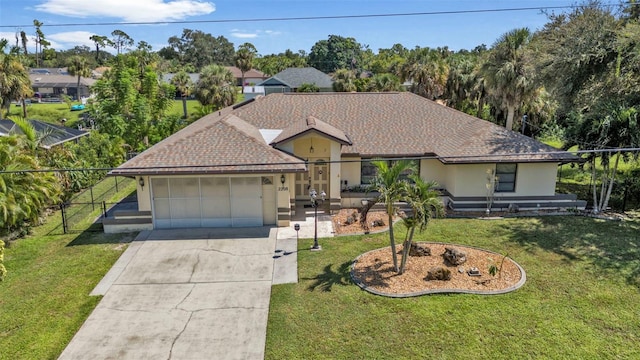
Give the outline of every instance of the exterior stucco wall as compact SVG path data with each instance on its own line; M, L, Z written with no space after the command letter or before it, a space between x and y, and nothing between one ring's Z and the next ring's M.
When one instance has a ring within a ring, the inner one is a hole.
M437 159L423 159L420 163L420 177L427 181L434 181L438 183L438 187L448 189L450 180L449 171L450 171L450 167L443 164Z
M350 157L341 159L346 161L341 164L341 175L342 185L344 188L344 181L347 181L347 186L353 186L360 185L360 175L361 171L360 162L360 158L353 157L353 158Z
M558 163L529 163L527 164L518 164L518 168L516 176L516 194L523 196L537 195L538 196L550 196L555 195L556 179L558 167Z
M330 161L332 161L329 165L330 169L329 184L330 191L328 195L332 199L339 199L340 197L341 188L340 184L341 178L341 167L339 162L341 155L341 145L336 142L329 142L330 150Z
M151 211L151 197L150 184L150 180L148 176L142 176L135 179L136 181L137 191L136 191L138 203L138 211ZM144 182L144 187L141 186L139 180L141 177Z
M555 188L557 168L557 163L521 163L517 166L515 192L501 192L495 194L509 196L550 196L555 194ZM451 168L450 175L453 176L453 182L454 186L446 188L452 195L457 197L486 196L487 172L488 169L495 169L495 163L490 163L486 164L472 164L446 165Z

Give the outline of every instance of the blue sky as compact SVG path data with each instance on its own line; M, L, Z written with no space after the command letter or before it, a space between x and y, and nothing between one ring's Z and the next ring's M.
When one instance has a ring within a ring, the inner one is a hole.
M330 34L353 37L360 43L369 46L375 53L380 48L388 48L398 42L408 48L448 46L452 50L471 49L480 44L491 46L500 35L514 28L525 27L535 30L543 26L548 18L539 10L453 14L316 20L225 22L209 23L142 25L90 25L98 23L229 20L379 14L417 13L535 7L539 8L575 5L575 0L506 0L500 1L470 0L341 0L320 1L302 0L42 0L0 0L0 36L15 42L15 31L25 30L28 35L34 35L33 20L37 19L45 24L42 29L53 48L60 50L79 45L94 46L89 39L92 34L108 35L115 29L123 30L136 41L144 40L158 50L167 44L167 39L174 35L180 36L183 28L197 29L218 36L222 35L237 46L245 42L253 43L261 54L279 53L289 49L309 52L314 43L327 38ZM46 26L57 24L84 24L77 26ZM569 11L561 9L554 12Z

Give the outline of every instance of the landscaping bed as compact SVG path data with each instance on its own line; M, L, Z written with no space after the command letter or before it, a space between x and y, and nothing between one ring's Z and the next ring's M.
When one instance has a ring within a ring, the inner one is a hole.
M511 259L507 257L502 261L504 256L496 253L472 247L439 243L419 243L431 250L431 256L409 256L404 273L400 276L393 267L392 254L390 247L383 248L367 252L358 257L354 263L352 271L352 276L355 282L366 290L382 295L396 297L415 296L440 292L462 293L495 294L516 290L524 282L525 276L524 271ZM457 266L450 266L442 256L446 248L453 248L462 251L466 254L466 262ZM437 267L442 267L450 271L451 280L426 280L427 273L432 269ZM502 262L501 270L493 277L489 272L490 266L494 265L499 268ZM480 271L480 276L469 276L468 271L474 267ZM395 247L399 253L404 246L399 245ZM402 258L398 254L398 261Z

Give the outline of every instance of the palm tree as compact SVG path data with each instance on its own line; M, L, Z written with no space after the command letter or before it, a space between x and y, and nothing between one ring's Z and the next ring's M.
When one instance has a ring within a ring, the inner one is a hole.
M442 202L439 198L439 194L435 189L438 183L432 182L426 182L419 176L414 174L410 176L412 183L404 183L404 200L411 206L411 216L403 217L403 222L407 228L407 232L403 247L401 264L398 273L401 274L404 272L415 230L417 227L421 232L426 228L430 220L433 216L440 217L444 216L444 207Z
M430 57L429 59L412 62L408 61L404 64L401 70L401 77L403 81L412 80L411 92L432 100L439 98L444 92L448 75L449 68L444 59Z
M402 86L399 79L394 75L389 73L375 74L370 80L368 86L369 91L377 92L398 91L402 91Z
M245 77L245 73L251 70L253 66L253 59L257 51L253 45L249 43L244 44L239 46L239 48L235 55L234 60L236 67L240 68L241 74L241 79L242 93L244 94Z
M353 71L345 69L340 69L335 72L333 79L334 80L333 87L334 91L339 92L353 92L358 90L355 83L356 77Z
M202 105L206 107L210 107L214 110L231 105L235 102L236 93L235 84L235 79L232 73L226 68L222 66L213 64L215 65L209 65L203 68L198 81L195 86L195 95Z
M399 271L395 241L393 227L393 216L395 212L395 203L401 200L405 186L403 184L407 181L401 181L401 175L407 171L415 171L416 169L413 161L407 160L400 160L395 162L390 166L388 161L384 160L375 160L371 162L376 168L377 172L371 184L371 190L379 192L379 197L375 201L384 203L386 207L386 212L388 216L390 242L395 272Z
M12 100L19 100L23 102L23 114L26 118L26 107L23 100L33 95L33 91L27 69L22 63L17 55L13 54L6 54L1 50L5 50L0 47L0 103L1 107L5 108L7 115L10 111L10 105Z
M193 83L189 75L183 70L180 70L171 80L171 82L181 94L182 101L183 105L183 111L185 120L188 116L187 109L187 100L188 96L190 96L193 85Z
M69 74L77 76L76 100L80 100L81 95L80 88L81 77L87 77L91 76L91 69L88 63L86 58L77 55L70 58L68 62L68 66L67 70Z
M4 171L0 176L0 228L9 230L13 227L20 224L24 221L29 221L33 222L37 220L41 212L46 206L59 200L60 188L56 178L51 172L31 172L27 171L41 169L38 161L24 146L25 142L21 141L18 136L14 135L0 138L0 168Z
M519 28L503 34L494 45L487 60L481 68L490 94L500 101L500 106L507 111L506 129L512 130L515 111L526 100L531 97L534 90L533 73L528 63L526 48L533 36L528 28Z

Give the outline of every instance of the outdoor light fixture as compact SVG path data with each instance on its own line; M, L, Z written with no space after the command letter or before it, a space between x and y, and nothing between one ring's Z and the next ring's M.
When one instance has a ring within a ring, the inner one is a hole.
M310 142L311 140L311 145L309 149L309 153L314 153L313 141L311 137Z
M296 238L297 242L299 240L299 236L300 224L296 223L294 226L294 230L296 231Z
M142 177L140 177L138 182L141 187L144 187L145 183L144 178Z
M314 244L311 249L313 251L317 251L322 250L318 243L317 228L317 209L319 205L319 202L324 202L326 195L325 191L323 189L319 195L320 198L318 198L318 194L315 189L312 188L310 191L311 204L314 209Z
M282 185L284 185L286 180L285 176L283 173L280 178L280 181Z

